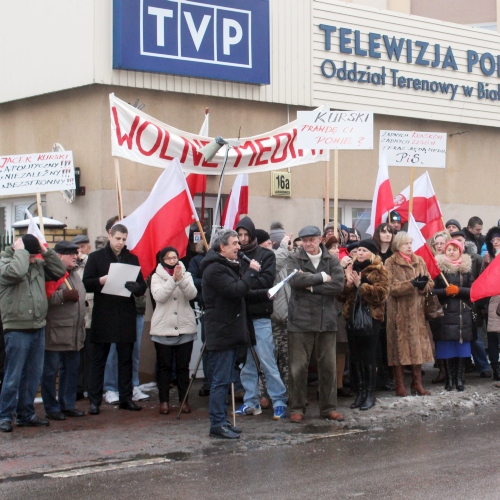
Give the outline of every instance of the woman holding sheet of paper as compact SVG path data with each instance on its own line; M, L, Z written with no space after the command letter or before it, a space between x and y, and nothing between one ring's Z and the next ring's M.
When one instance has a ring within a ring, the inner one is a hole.
M172 247L167 247L161 250L159 257L159 263L151 280L151 292L156 303L156 307L152 317L150 333L156 349L158 369L158 384L160 404L159 410L161 414L168 414L170 410L169 397L170 376L175 356L179 402L183 402L189 383L189 365L197 329L195 316L189 302L197 296L197 291L190 273L186 271L178 256L178 251ZM187 400L182 409L182 413L191 413Z

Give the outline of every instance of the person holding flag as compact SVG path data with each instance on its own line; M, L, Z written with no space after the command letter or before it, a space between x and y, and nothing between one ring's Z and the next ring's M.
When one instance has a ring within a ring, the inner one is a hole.
M454 385L458 391L464 391L465 360L471 357L471 342L473 338L472 322L473 323L470 299L470 289L475 279L471 271L472 265L470 255L464 254L462 242L452 239L445 244L444 254L437 255L436 259L442 274L436 278L433 292L439 299L443 307L444 316L440 318L439 326L432 331L436 345L436 359L444 361L446 376L445 389L450 392Z
M409 233L401 231L394 236L392 246L394 254L386 261L385 265L389 275L389 294L387 302L387 341L389 366L393 366L396 388L396 395L400 397L408 396L404 385L404 365L411 365L412 377L411 392L422 396L431 394L423 388L422 381L421 364L434 361L431 345L427 331L424 310L425 295L433 289L434 283L423 258L414 253L412 246L413 237ZM410 227L413 220L410 216ZM425 242L419 231L421 239Z

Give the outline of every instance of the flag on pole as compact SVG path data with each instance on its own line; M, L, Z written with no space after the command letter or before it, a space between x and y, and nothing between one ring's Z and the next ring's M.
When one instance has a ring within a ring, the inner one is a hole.
M430 239L435 233L444 229L441 209L433 188L430 177L427 171L414 182L413 201L413 209L412 213L419 228L425 239ZM401 216L401 220L402 224L408 221L409 202L410 194L410 186L409 186L399 194L394 200L394 208Z
M198 193L202 193L206 192L206 175L202 174L189 174L186 178L191 195L193 197ZM200 130L199 134L200 136L209 137L209 108L206 108L205 114L205 118Z
M486 297L491 297L496 295L500 295L500 257L495 257L487 267L473 283L470 292L471 301L474 302Z
M190 193L179 161L176 157L159 177L146 201L142 204L132 213L120 222L128 228L127 248L138 257L144 278L148 276L156 267L156 254L166 246L173 246L179 251L179 258L185 257L188 240L185 229L194 221L198 219Z
M26 208L25 212L28 218L29 222L27 230L27 234L29 234L33 235L41 241L45 247L49 247L46 241L39 228L30 212Z
M441 272L434 257L431 250L427 244L413 216L411 214L408 223L408 233L412 238L412 251L423 259L432 278L435 279Z
M248 213L248 174L238 174L233 185L232 189L223 211L221 222L221 226L227 229L235 229L241 215Z
M379 167L376 182L372 204L371 217L371 222L369 227L366 232L371 235L373 235L377 226L382 223L387 221L388 213L394 206L394 200L388 172L388 167L386 154L382 153L379 163Z

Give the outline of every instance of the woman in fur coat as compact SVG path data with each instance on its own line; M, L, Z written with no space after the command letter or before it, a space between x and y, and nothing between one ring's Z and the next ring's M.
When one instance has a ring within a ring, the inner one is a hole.
M440 327L433 332L436 345L436 359L444 360L446 376L445 389L450 391L454 385L458 391L464 391L464 382L465 360L471 356L471 348L470 343L473 339L472 322L472 312L470 300L470 288L474 280L471 270L471 259L469 255L463 253L463 244L455 239L447 242L444 248L444 253L436 256L436 260L446 282L441 275L436 278L433 291L438 297L443 307L444 315L440 320Z
M374 241L369 239L360 241L356 258L351 266L345 269L345 287L338 299L345 304L342 312L347 323L346 328L349 347L351 366L351 385L357 393L355 401L351 404L351 408L359 408L364 411L374 406L375 402L374 392L376 381L376 357L380 327L384 320L385 304L389 289L388 275L381 259L377 255L378 249ZM358 291L363 301L369 305L370 312L372 319L372 331L370 335L358 336L348 327Z
M393 366L396 386L396 395L402 397L408 396L404 385L404 365L411 365L412 377L411 394L427 395L431 394L423 388L422 383L421 364L434 361L430 340L427 331L424 310L425 294L430 292L434 285L423 259L412 252L412 238L408 233L401 231L394 236L392 247L394 254L386 261L385 266L389 275L389 296L387 302L387 341L389 366Z

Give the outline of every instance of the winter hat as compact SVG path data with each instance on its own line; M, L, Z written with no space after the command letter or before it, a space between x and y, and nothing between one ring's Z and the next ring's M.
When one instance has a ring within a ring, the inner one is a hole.
M32 255L36 255L40 253L41 251L39 240L33 235L31 234L27 234L21 237L24 245L24 248Z
M446 243L444 249L446 253L446 250L449 245L453 245L457 247L462 255L464 250L462 244L460 241L452 239Z
M453 239L458 236L462 236L463 238L467 238L466 237L465 233L461 230L457 231L455 231L450 233L451 238ZM475 243L474 244L475 246Z
M359 244L358 248L365 248L369 250L373 254L377 255L379 251L374 241L370 239L364 239L359 242Z
M300 238L302 238L310 236L321 236L321 232L319 228L316 226L312 225L308 225L301 229L298 234Z
M357 241L355 242L353 242L347 245L347 250L349 253L353 251L353 250L358 248L359 247L361 242Z
M170 252L175 252L176 255L179 256L178 251L176 248L172 247L164 247L159 253L159 262L162 263L166 254Z
M388 222L401 222L401 215L396 211L392 211L389 213Z
M445 228L448 228L449 225L455 225L458 229L460 231L462 229L460 224L457 220L453 219L451 219L447 221L445 225Z
M285 231L283 226L281 222L277 221L271 223L269 235L272 242L280 242L285 236Z
M61 255L67 255L78 254L78 245L68 241L64 240L62 240L56 244L54 248L55 252Z
M89 237L86 235L85 235L81 234L83 235L78 235L74 237L70 242L77 245L85 243L90 243Z
M333 247L333 245L338 243L338 238L334 236L330 236L327 241L326 239L325 245L328 251L329 250Z
M256 229L255 231L255 235L257 239L257 241L259 245L269 240L270 239L270 235L264 230L260 229Z

